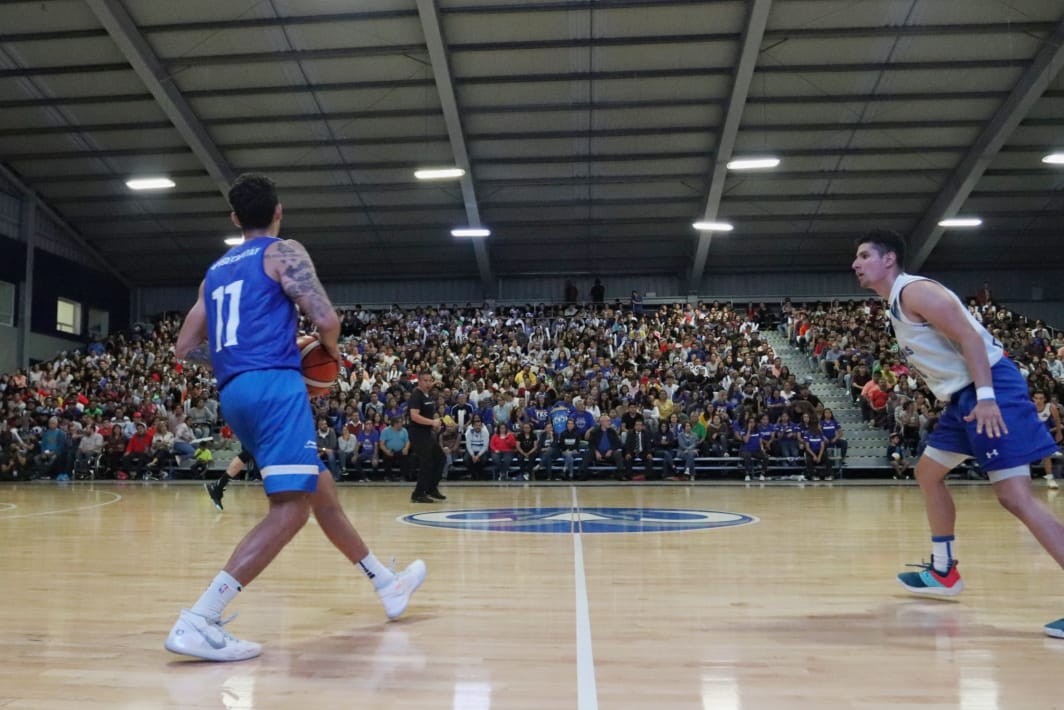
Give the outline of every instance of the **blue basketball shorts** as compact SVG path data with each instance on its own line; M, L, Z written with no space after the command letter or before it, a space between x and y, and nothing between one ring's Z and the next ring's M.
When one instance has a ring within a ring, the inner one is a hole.
M243 446L251 453L260 469L267 495L289 491L316 491L319 471L325 470L318 456L316 432L307 393L300 371L292 369L271 369L244 372L231 379L222 390L220 400L223 414Z
M977 404L976 387L972 384L953 394L950 401L929 438L928 445L940 450L973 456L985 471L996 471L1029 464L1054 453L1058 447L1050 436L1044 423L1039 420L1035 407L1029 396L1027 383L1014 363L1006 356L992 367L992 379L996 400L1009 433L996 439L976 432L977 423L963 420Z

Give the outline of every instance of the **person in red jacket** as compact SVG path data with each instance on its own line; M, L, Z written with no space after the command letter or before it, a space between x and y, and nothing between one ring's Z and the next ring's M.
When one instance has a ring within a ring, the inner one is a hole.
M505 423L496 424L496 432L491 438L489 444L494 470L494 480L508 480L510 466L516 450L516 439L513 433Z
M131 436L126 445L125 454L120 462L121 469L118 474L118 478L124 478L122 474L126 474L126 477L131 476L135 479L144 473L147 464L150 459L150 452L152 440L152 435L148 433L145 423L138 420L135 427L135 434Z

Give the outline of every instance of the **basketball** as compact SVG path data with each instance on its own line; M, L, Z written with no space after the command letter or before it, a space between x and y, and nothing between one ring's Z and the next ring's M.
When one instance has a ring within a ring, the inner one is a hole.
M317 334L301 335L297 340L297 347L300 353L303 379L308 391L311 396L327 394L339 375L339 364L323 349Z

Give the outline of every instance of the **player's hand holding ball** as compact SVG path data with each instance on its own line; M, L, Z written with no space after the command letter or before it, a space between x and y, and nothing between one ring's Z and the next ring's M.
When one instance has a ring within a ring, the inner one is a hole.
M328 394L339 375L340 369L337 353L331 353L321 342L317 334L308 334L297 337L297 347L300 353L303 379L309 395L314 396Z

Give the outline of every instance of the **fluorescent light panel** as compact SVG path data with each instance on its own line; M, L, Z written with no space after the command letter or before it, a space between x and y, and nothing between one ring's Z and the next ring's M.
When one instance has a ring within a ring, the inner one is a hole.
M1047 155L1042 158L1042 162L1051 165L1064 165L1064 152L1056 152Z
M980 226L982 222L981 218L969 217L957 217L953 218L944 219L938 222L938 226L946 228L971 228Z
M697 221L693 223L693 227L697 230L701 231L720 232L730 232L735 228L731 223L721 222Z
M416 170L414 174L416 179L423 180L454 179L460 178L465 175L465 169L454 167L448 167L446 168L428 168Z
M151 178L140 178L127 180L126 184L129 189L138 191L143 190L151 190L170 189L175 187L175 183L171 179L164 177L153 177Z
M463 227L461 228L455 228L450 231L453 237L475 238L484 238L490 236L491 232L490 229L479 227Z
M739 171L744 170L769 169L777 167L781 162L779 158L765 156L767 157L756 157L735 159L727 163L727 169Z
M229 237L224 240L224 243L229 246L237 246L243 244L245 240L243 236L232 236L234 237Z

